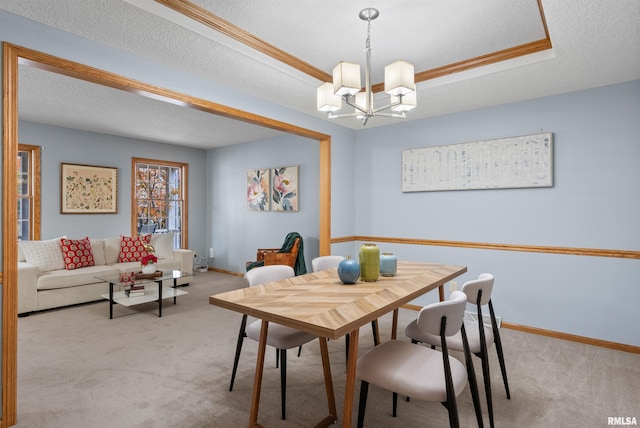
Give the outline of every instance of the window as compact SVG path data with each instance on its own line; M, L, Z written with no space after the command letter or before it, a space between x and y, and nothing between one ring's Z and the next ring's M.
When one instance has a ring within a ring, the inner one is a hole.
M35 240L40 239L40 146L18 144L17 175L17 188L18 208L17 231L18 240Z
M144 225L146 230L150 224L156 233L174 232L174 248L188 248L186 223L187 215L187 204L186 191L188 164L146 159L132 158L134 197L132 204L132 221L136 232L140 232Z

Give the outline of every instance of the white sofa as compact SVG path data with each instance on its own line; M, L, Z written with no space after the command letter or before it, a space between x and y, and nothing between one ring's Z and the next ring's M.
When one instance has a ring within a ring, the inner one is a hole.
M18 259L18 314L27 314L31 312L100 300L102 294L108 293L108 283L100 281L95 277L105 274L137 271L141 269L140 262L119 262L121 237L90 238L94 262L94 266L87 266L67 271L62 261L62 270L57 265L57 255L50 255L56 263L48 263L40 258L33 257L33 245L52 248L59 242L59 238L46 241L28 241L29 247L23 242L19 243ZM173 250L171 246L173 234L153 234L150 242L156 250L155 254L158 258L156 265L158 270L178 269L184 272L193 273L194 252L186 249ZM177 285L189 284L190 276L178 280Z

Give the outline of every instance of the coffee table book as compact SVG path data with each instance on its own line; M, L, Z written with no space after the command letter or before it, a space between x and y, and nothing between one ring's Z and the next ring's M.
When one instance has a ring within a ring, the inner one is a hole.
M144 285L132 285L129 289L125 291L125 292L128 297L132 297L141 296L145 294L145 289Z

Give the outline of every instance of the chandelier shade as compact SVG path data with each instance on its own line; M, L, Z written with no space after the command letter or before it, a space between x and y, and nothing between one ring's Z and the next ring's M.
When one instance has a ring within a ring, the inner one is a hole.
M333 70L333 89L335 95L353 95L361 91L360 68L359 64L344 62L340 62Z
M317 110L325 112L333 112L342 109L342 100L341 96L334 94L333 84L329 82L326 82L317 88Z
M393 63L385 66L385 93L392 95L405 95L415 91L414 74L414 66L406 61L397 61Z
M409 111L416 107L417 103L417 98L415 91L402 96L390 95L392 105L391 110L398 112L404 112Z
M374 108L371 78L371 50L370 41L371 21L379 16L379 11L371 7L360 11L359 18L368 22L365 55L365 84L362 92L360 64L341 61L333 70L333 80L322 84L317 90L317 107L319 111L327 112L330 119L352 117L362 120L364 126L370 118L376 116L399 118L406 118L406 113L417 106L414 66L406 61L397 61L385 67L384 91L392 97L389 104L378 108ZM353 113L338 113L342 108L342 101L354 109Z
M355 106L354 113L357 119L364 119L367 106L367 94L364 92L360 92L355 95Z

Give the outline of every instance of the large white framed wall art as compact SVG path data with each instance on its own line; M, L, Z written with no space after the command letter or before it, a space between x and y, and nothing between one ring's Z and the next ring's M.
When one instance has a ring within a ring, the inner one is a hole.
M553 187L553 137L552 133L539 134L432 147L406 150L402 150L402 192L458 190L510 188L543 187Z

